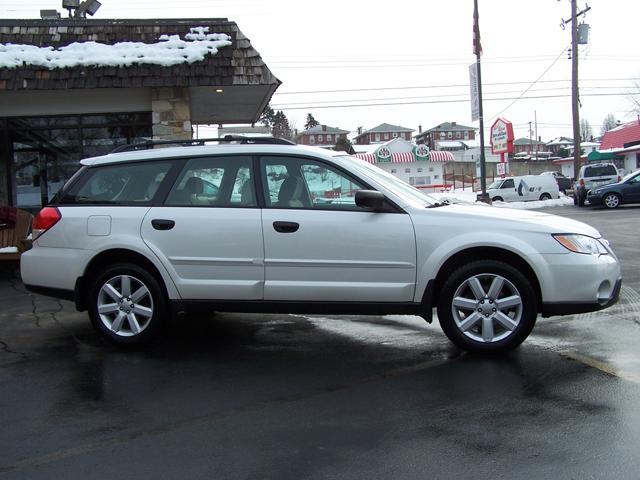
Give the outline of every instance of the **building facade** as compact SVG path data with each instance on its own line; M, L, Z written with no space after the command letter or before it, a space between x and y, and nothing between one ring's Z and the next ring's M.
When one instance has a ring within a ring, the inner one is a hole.
M296 138L297 143L305 145L317 146L327 148L333 148L339 140L346 141L349 131L343 130L325 125L318 125L309 129L302 131Z
M439 149L438 143L457 140L461 141L468 140L475 140L475 128L458 124L455 122L446 122L416 135L415 140L417 144L425 144L431 149Z
M357 136L354 138L353 143L359 145L381 144L389 141L398 138L411 142L412 134L415 130L409 128L383 123L369 130L363 131L359 131Z
M191 139L196 124L254 123L281 82L271 73L249 41L234 22L223 19L96 20L76 19L44 20L4 20L0 21L0 46L4 47L0 61L0 205L11 205L34 210L47 203L60 186L79 168L79 159L105 154L119 146L151 139Z

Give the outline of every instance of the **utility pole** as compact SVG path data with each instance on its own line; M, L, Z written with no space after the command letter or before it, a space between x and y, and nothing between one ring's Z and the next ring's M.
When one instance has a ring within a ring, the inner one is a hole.
M573 177L576 178L581 164L580 143L580 125L579 110L580 102L579 98L578 65L578 28L577 19L591 9L588 5L580 12L577 11L577 0L571 0L571 18L568 20L562 20L561 27L565 28L566 23L571 23L571 49L572 71L572 103L573 125L574 169Z
M480 58L482 53L480 43L478 4L478 0L474 0L474 48L476 56L477 77L478 87L479 114L480 146L480 163L481 191L480 200L488 203L488 196L486 192L486 170L484 142L484 125L483 110L482 91L481 68L481 63Z
M577 0L571 0L571 16L572 60L572 102L573 124L574 167L573 177L576 179L580 168L581 159L580 148L580 130L579 107L579 86L578 77L579 73L578 66L578 51L577 34L578 30L577 19Z
M533 135L532 127L532 123L533 122L529 121L529 132L530 148L529 150L530 158L533 154L533 148L532 133Z
M536 154L535 158L537 161L538 157L538 153L540 144L539 145L540 140L538 136L538 131L537 116L537 112L538 111L534 110L535 134L536 148Z

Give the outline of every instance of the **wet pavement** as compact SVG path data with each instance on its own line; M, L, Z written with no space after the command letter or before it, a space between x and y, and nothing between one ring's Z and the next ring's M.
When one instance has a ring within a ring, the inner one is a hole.
M276 479L467 478L603 478L636 479L640 470L640 257L637 253L640 208L627 207L614 211L560 207L548 211L594 224L610 241L621 260L625 280L620 303L603 312L539 320L532 336L516 351L504 356L474 357L452 348L438 327L409 316L368 317L218 314L175 318L165 335L152 345L139 349L122 349L105 342L92 330L85 313L77 313L70 303L26 293L18 279L0 278L0 478L173 478Z

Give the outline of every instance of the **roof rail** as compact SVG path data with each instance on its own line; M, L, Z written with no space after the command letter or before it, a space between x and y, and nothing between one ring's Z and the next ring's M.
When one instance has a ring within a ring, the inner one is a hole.
M118 153L122 152L143 150L150 149L158 145L198 146L202 146L209 142L228 143L251 144L295 145L294 142L281 138L262 136L257 136L253 137L237 135L227 135L221 138L209 138L182 140L147 141L141 143L124 145L117 147L109 153Z

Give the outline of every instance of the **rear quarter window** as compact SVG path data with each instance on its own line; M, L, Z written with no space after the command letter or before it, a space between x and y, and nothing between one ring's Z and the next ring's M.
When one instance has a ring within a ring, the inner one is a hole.
M615 167L612 165L607 165L603 166L594 166L585 168L585 177L613 176L617 174Z
M110 165L87 168L82 178L72 186L70 190L63 195L59 203L64 204L112 204L117 205L144 204L152 201L160 185L168 173L171 166L170 162L146 162L141 163L122 165Z

